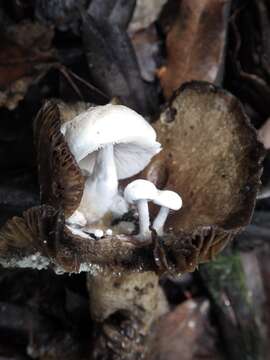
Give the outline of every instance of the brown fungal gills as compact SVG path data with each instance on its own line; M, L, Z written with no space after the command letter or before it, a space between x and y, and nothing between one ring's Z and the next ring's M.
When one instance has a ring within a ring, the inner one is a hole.
M38 167L41 199L41 203L52 205L57 208L63 208L65 212L66 217L70 216L77 208L83 194L84 182L84 178L73 156L69 150L64 137L60 131L61 124L75 115L77 111L82 112L84 105L82 104L75 108L69 107L62 103L55 100L52 100L45 103L39 112L35 120L34 129L34 136L36 144L37 160Z

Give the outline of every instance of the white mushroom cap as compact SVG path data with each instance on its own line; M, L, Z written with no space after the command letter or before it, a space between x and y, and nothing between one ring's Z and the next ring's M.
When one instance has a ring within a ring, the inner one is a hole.
M156 204L176 211L180 209L182 206L182 200L181 198L176 192L168 190L159 190L157 196L153 201Z
M94 166L97 153L97 150L109 144L114 144L114 156L118 179L130 177L138 173L147 166L153 156L161 150L160 144L156 140L156 135L155 131L146 121L142 116L127 107L120 105L107 104L103 106L90 107L87 111L80 114L70 121L63 124L61 130L66 140L73 155L81 168L91 174Z
M139 200L154 200L158 195L158 191L154 184L149 181L141 179L138 179L128 184L124 191L124 196L127 202L129 203L133 203Z

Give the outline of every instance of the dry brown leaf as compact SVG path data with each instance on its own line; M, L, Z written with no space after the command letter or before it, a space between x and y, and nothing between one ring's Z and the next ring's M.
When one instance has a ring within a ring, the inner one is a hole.
M209 321L209 302L206 300L197 300L189 300L181 304L177 308L160 319L154 331L155 334L150 345L150 349L149 360L197 360L201 359L214 360L222 359L221 354L217 348L216 341L216 334Z
M167 57L167 65L158 72L165 97L168 99L177 88L185 82L193 80L201 80L219 83L219 77L223 67L223 62L224 50L226 39L228 8L231 1L221 0L182 0L179 4L179 14L167 35L166 41Z

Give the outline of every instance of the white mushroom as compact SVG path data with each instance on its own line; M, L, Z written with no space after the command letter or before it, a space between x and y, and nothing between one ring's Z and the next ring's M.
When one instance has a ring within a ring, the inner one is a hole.
M158 191L154 184L146 180L139 179L132 182L128 184L124 191L124 196L127 202L133 204L135 203L138 209L139 219L140 232L138 237L142 240L148 240L151 236L149 214L148 201L153 200L158 196Z
M80 211L77 210L68 218L67 223L72 226L77 225L83 227L85 226L87 222L84 216Z
M107 104L109 105L92 107L82 113L70 121L63 124L61 130L66 140L71 151L80 167L87 175L84 193L78 210L82 212L89 224L98 221L111 207L114 199L118 192L118 179L122 179L130 177L136 174L146 167L153 156L161 150L160 145L156 140L156 134L153 128L146 122L144 118L131 109L121 105Z
M161 206L161 208L153 223L153 229L155 229L158 234L158 235L162 235L165 222L166 222L170 209L175 211L180 209L182 206L182 200L180 196L175 192L167 190L159 190L158 193L157 197L153 200L154 203Z
M121 194L119 193L114 197L112 205L110 208L111 214L113 219L118 219L122 217L122 215L128 212L128 205L127 203Z
M100 238L104 236L104 231L100 229L96 229L94 232L94 234L96 238Z
M112 236L113 232L112 229L107 229L105 233L106 233L107 236Z

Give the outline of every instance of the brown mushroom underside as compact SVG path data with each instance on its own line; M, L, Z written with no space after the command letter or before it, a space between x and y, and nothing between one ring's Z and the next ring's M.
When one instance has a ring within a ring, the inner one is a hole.
M161 166L167 177L164 187L180 193L183 201L183 206L181 211L173 213L169 218L168 225L173 227L174 231L181 230L191 231L202 225L217 225L228 230L248 225L255 202L260 179L262 149L257 140L256 134L242 108L238 100L230 94L206 83L194 82L181 88L174 96L169 105L165 110L156 126L159 141L163 144L163 151L155 159L147 169L147 177L151 178L155 166Z
M54 101L46 103L38 115L35 130L39 164L42 201L50 206L28 210L22 218L13 218L0 231L0 259L12 257L10 250L18 248L17 259L29 253L30 248L48 258L50 262L49 266L58 266L65 271L82 271L81 265L87 265L90 272L95 264L101 269L108 266L137 270L169 271L175 273L194 270L198 263L210 259L226 245L231 238L249 222L254 206L262 169L261 164L263 153L262 146L256 141L256 134L237 99L230 94L208 83L192 82L181 87L164 110L155 126L163 150L150 164L142 175L156 183L158 187L174 190L183 197L183 208L169 216L167 229L169 234L162 238L153 237L153 244L139 244L130 236L107 237L99 240L84 239L73 235L64 225L65 217L78 207L83 189L83 177L60 131L61 116L59 108ZM30 215L38 222L39 226L29 225ZM26 232L33 233L34 228L36 235L27 236ZM152 216L158 209L151 209Z
M68 111L62 103L53 100L45 103L39 112L35 120L34 129L34 136L36 143L39 178L41 199L41 203L51 205L55 207L64 209L66 217L69 217L77 208L82 196L84 185L84 180L79 167L69 149L64 137L60 131L62 122L70 120L77 115L75 110ZM86 110L81 107L80 111Z

